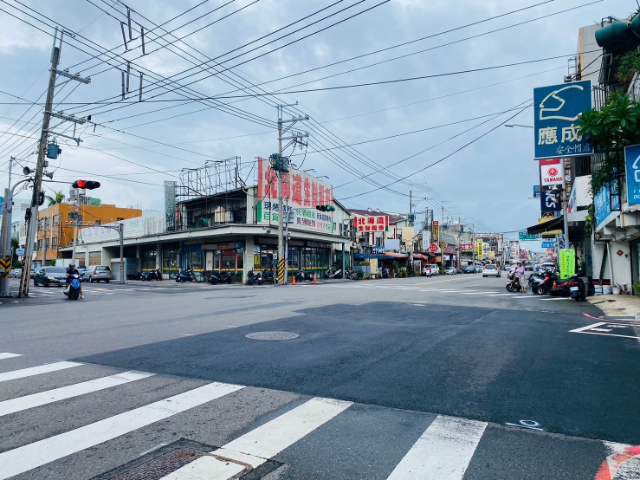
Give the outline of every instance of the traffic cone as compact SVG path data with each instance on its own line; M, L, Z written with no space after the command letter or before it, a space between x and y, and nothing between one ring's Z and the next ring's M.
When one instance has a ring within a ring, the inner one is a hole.
M552 286L552 289L556 289L557 287L557 283L555 279Z
M295 287L296 283L295 275L293 276L292 277L292 285L294 285Z
M313 275L313 284L317 284L317 280L316 275Z

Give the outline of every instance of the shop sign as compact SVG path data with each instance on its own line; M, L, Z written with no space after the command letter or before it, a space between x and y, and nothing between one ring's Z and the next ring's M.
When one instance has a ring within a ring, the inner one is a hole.
M385 247L375 246L373 247L372 248L372 253L375 254L384 254L385 250Z
M176 225L176 181L164 181L164 188L165 220L166 227L167 231L175 231Z
M474 249L473 244L460 244L460 251L463 252L473 252Z
M439 248L439 247L436 243L430 245L429 250L433 253L434 253L438 252Z
M549 249L549 248L553 249L555 246L555 242L551 241L543 241L542 244L542 248Z
M422 235L422 251L427 251L429 247L431 242L430 233L428 230L423 230Z
M432 224L432 231L433 241L437 241L439 238L439 221L433 221Z
M598 193L594 198L594 202L596 222L596 228L598 228L609 216L612 212L620 209L619 196L611 196L611 192L609 184L605 184L603 188Z
M479 257L484 257L484 243L482 239L478 239L476 242L476 255Z
M444 253L447 254L452 254L456 251L455 250L454 246L450 245L447 245L445 249L444 248Z
M384 242L384 249L385 251L389 251L400 250L400 240L398 239L385 239Z
M232 250L246 247L244 242L230 242L232 243L218 244L203 244L201 247L202 250Z
M534 128L535 158L539 159L555 157L592 155L594 151L592 145L578 133L577 121L584 112L592 107L591 80L543 87L534 89Z
M534 185L533 188L533 197L536 198L540 196L541 188L541 186L539 185Z
M333 205L333 186L316 178L303 171L292 169L288 173L284 173L282 182L283 212L295 211L297 216L293 225L307 230L333 233L333 213L316 211L316 205ZM269 163L262 158L258 158L258 186L257 217L260 224L268 224L278 222L280 206L278 200L278 176Z
M559 252L560 274L561 279L567 279L575 274L575 249L561 249Z
M631 146L625 147L626 176L627 196L629 205L635 205L640 204L640 145Z
M385 215L377 216L359 216L355 215L354 218L355 231L362 232L389 231L389 217Z

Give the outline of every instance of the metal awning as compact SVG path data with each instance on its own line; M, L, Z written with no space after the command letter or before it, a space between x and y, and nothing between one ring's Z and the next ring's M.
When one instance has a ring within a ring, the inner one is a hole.
M407 255L393 252L385 252L385 256L390 257L397 258L401 258L406 259L407 257Z
M547 231L560 230L564 231L564 217L560 216L552 220L535 225L531 227L527 228L527 234L541 234L547 232Z

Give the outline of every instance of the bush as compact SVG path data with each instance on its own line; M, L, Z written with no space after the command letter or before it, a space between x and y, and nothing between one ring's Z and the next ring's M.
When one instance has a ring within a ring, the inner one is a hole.
M56 265L56 261L55 259L50 261L50 266L54 266Z
M358 270L360 271L357 271L357 278L360 280L362 280L364 276L364 272L362 270Z
M640 296L640 284L634 284L633 286L633 290L634 294Z

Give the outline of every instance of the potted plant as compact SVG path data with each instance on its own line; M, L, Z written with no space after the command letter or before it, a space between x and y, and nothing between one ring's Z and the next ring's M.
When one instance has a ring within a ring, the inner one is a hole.
M640 296L640 284L634 284L633 287L633 291L635 295Z
M356 275L358 280L362 280L364 277L364 272L362 270L358 270Z

